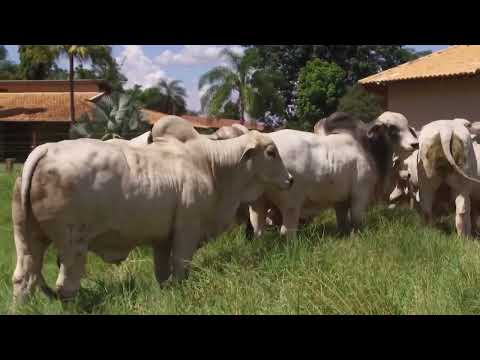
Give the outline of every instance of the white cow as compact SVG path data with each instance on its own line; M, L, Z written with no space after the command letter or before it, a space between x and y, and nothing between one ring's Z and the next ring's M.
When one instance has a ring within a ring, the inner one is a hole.
M424 126L419 137L420 146L418 168L418 178L421 212L426 223L433 223L433 204L437 190L443 184L448 185L455 199L456 217L455 222L458 235L467 236L471 234L471 196L473 184L479 183L477 163L470 130L471 123L464 119L456 119L452 120L440 120L432 122Z
M87 251L93 251L107 262L118 263L126 259L132 249L140 245L151 245L154 250L155 275L158 282L166 280L170 273L169 259L172 254L173 272L176 279L184 279L194 251L208 238L215 236L231 226L240 203L254 201L266 189L272 187L287 189L292 185L292 177L286 169L275 145L268 137L254 131L232 140L212 141L202 138L183 143L173 138L165 138L143 146L121 146L91 139L70 140L38 146L27 158L21 178L15 184L12 212L17 263L13 277L14 298L21 301L31 293L37 283L46 288L41 272L44 253L52 242L58 253L61 265L57 285L57 293L62 298L72 297L79 289L85 266Z
M366 208L374 199L387 197L393 187L392 180L392 152L406 153L412 152L418 143L409 131L403 131L392 121L376 121L369 125L362 124L351 118L342 120L344 128L355 128L356 135L352 136L351 132L343 132L320 136L310 133L292 130L282 130L267 135L274 141L287 168L295 178L295 183L289 192L270 190L251 207L251 220L256 236L260 235L265 224L265 216L269 202L281 211L283 223L280 233L295 236L299 218L317 214L325 208L334 207L336 211L338 228L343 231L347 231L352 227L357 229L363 219Z

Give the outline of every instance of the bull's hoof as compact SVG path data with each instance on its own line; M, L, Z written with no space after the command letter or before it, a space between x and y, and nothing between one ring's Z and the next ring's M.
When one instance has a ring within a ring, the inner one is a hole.
M63 303L70 303L75 299L78 292L78 290L73 291L71 290L66 290L65 288L61 287L60 287L56 289L56 295L57 299L61 301Z

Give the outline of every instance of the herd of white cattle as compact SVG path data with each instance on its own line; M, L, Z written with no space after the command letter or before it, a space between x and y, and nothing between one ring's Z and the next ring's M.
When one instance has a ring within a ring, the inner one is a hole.
M348 234L361 227L367 208L376 203L390 203L390 208L407 201L420 212L428 224L440 210L451 210L455 204L456 228L459 235L470 236L477 219L480 202L480 145L474 141L480 126L463 119L441 120L427 124L417 133L401 113L386 112L367 125L345 113L336 113L316 123L313 133L286 129L266 134L248 130L240 124L222 128L212 135L200 135L189 122L175 116L169 116L156 123L150 131L129 141L117 139L105 141L90 139L69 140L44 144L34 149L26 160L21 177L17 177L13 191L12 214L17 261L13 277L14 302L23 302L39 286L48 296L70 299L78 292L83 275L88 251L94 252L108 263L120 264L136 246L147 245L153 248L155 277L160 284L171 276L180 281L187 276L189 263L195 252L202 244L237 224L246 223L247 236L260 236L267 224L279 225L281 234L294 241L299 222L308 221L324 209L335 208L338 231ZM42 275L43 257L51 243L58 253L59 274L54 292L46 283Z

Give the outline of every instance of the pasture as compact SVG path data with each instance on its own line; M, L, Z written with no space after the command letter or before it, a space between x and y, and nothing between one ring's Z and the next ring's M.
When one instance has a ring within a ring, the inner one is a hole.
M302 229L297 242L289 244L272 231L256 241L246 240L240 227L215 239L198 251L193 260L191 275L184 283L169 282L160 288L155 281L150 249L137 249L119 266L104 264L96 255L89 255L86 275L78 298L67 306L55 301L50 301L38 291L31 303L13 311L11 307L11 278L15 263L15 249L12 236L10 205L14 176L6 174L0 169L0 314L37 314L475 314L480 313L480 244L478 240L459 239L454 233L452 219L442 219L438 229L423 227L416 213L407 209L390 210L376 207L369 212L365 227L360 234L347 238L338 237L335 233L335 220L333 212L327 211L316 219L315 223ZM54 251L48 252L43 272L50 286L54 286L57 274Z

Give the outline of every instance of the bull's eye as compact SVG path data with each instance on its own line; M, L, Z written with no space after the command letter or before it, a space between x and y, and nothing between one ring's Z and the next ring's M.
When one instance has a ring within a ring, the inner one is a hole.
M267 153L267 156L271 158L275 158L276 157L276 153L274 149L270 148L269 148L266 153Z
M391 136L396 136L398 132L398 130L395 126L392 126L388 127L388 134Z

